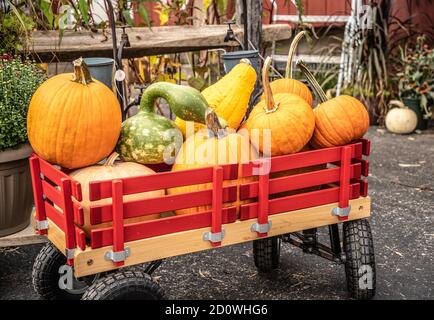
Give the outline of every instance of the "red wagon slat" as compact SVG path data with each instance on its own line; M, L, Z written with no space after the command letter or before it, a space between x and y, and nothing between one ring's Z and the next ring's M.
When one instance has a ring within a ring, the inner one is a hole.
M335 187L322 190L308 192L269 200L269 215L312 207L331 203L338 202L339 198L339 187ZM258 217L258 202L246 204L241 205L240 216L240 220L254 219ZM349 186L350 199L357 199L360 195L360 183L354 183Z
M127 224L124 226L125 238L126 242L158 236L172 233L190 230L211 226L212 222L212 210L209 211L184 215L175 216L142 222L137 223ZM113 244L113 228L110 227L91 230L91 238L90 243L92 248L99 248ZM236 207L234 206L222 208L222 224L236 222Z
M201 206L210 205L212 200L212 189L206 189L208 190L203 190L186 193L144 199L124 201L124 218L130 218L167 212L182 209ZM93 225L112 221L112 204L105 204L103 205L92 205L90 208L90 223ZM237 190L236 186L227 186L222 188L223 202L236 202Z
M317 186L338 182L340 177L340 168L329 168L320 170L302 173L270 179L269 194L274 194ZM250 198L254 198L258 196L258 188L259 182L253 182L241 184L240 189L240 200L245 200ZM361 175L361 163L355 163L350 166L350 173L351 179L359 179Z
M212 182L213 176L213 167L205 167L207 168L202 168L178 171L176 172L166 172L153 174L146 176L132 177L120 179L124 184L124 189L123 194L126 195L135 193L139 193L183 186L198 184L208 183ZM89 197L90 201L98 200L111 197L111 180L107 180L105 181L98 181L90 182L89 187ZM237 179L238 165L236 164L232 164L228 165L222 165L224 172L224 180L230 180Z
M46 201L44 201L44 207L46 214L47 218L51 219L63 232L66 228L66 222L62 212L61 212L51 204Z
M294 154L272 157L271 160L271 168L270 173L289 170L309 167L323 164L336 162L341 160L341 151L343 147L331 147L333 148L322 149L302 152ZM260 161L253 161L242 165L242 177L246 177L253 176L258 167ZM362 141L348 146L351 148L351 158L362 158L363 145Z
M58 189L57 189L45 180L42 180L42 190L44 195L55 204L58 206L62 206L62 194L60 190Z

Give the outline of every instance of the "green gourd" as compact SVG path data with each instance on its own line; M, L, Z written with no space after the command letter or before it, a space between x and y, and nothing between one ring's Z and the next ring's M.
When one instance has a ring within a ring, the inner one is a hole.
M174 122L160 115L154 113L154 107L155 101L159 98L164 98L173 112L176 116L187 121L193 121L201 123L205 123L205 118L208 112L213 112L209 107L205 99L198 90L191 87L173 84L165 82L159 82L151 85L144 91L141 100L138 113L124 121L122 125L121 134L116 148L122 159L126 161L132 161L143 164L153 164L166 163L171 164L174 160L183 142L182 134ZM223 126L226 125L222 120Z

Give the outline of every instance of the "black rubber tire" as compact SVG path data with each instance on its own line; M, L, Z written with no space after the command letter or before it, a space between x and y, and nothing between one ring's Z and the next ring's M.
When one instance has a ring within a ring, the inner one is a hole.
M369 222L368 220L362 219L363 220L358 220L346 222L343 225L343 244L346 258L345 263L345 270L347 283L347 287L350 297L359 300L366 300L370 299L375 295L376 287L376 271L374 250L373 239Z
M254 261L255 265L260 272L270 272L278 268L280 259L281 238L276 236L263 239L260 239L253 241L253 253Z
M148 274L135 270L121 270L114 273L112 273L98 280L87 289L82 298L82 300L160 300L165 299L163 291L158 284L156 284Z
M59 269L61 266L66 264L66 258L52 243L46 243L37 256L34 263L32 273L32 280L34 289L41 298L47 300L79 300L84 292L84 290L79 290L73 293L72 292L60 289L58 283L60 278Z

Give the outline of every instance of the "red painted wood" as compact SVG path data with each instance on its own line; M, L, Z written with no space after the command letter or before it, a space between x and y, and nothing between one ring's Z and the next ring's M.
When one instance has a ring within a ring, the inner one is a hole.
M44 209L46 213L47 218L48 218L54 222L62 231L65 231L66 227L66 222L64 217L62 213L61 212L46 201L44 201Z
M85 250L86 246L86 239L84 231L77 227L75 227L75 231L76 235L77 245L81 250Z
M80 202L82 201L82 191L80 183L74 180L71 180L72 186L72 194L75 199Z
M120 252L124 251L124 223L123 218L124 220L123 209L123 182L117 179L112 181L113 208L113 252ZM114 262L115 266L120 266L124 265L124 261Z
M340 165L341 165L340 172L340 179L339 202L339 208L347 208L349 205L349 192L350 176L351 154L351 150L349 146L342 146L341 160ZM339 217L339 220L348 220L348 217Z
M270 180L269 194L275 194L288 191L292 191L311 187L338 182L340 177L340 167L332 168L297 174L271 179ZM256 181L254 182L245 183L240 185L240 200L245 200L258 197L258 187L259 183ZM350 166L350 175L352 179L358 179L361 175L361 163L355 163Z
M65 233L66 248L71 250L76 248L75 228L74 219L74 213L72 201L72 193L71 180L67 178L61 178L60 185L62 192L62 206L61 206L63 213L65 224L64 234ZM73 259L67 259L67 263L70 265L73 265Z
M150 175L120 179L123 182L124 194L125 195L163 189L198 184L208 183L212 182L213 167L205 167L207 168L202 168L170 172L158 173ZM98 181L90 182L89 187L89 195L90 201L100 200L101 199L111 197L111 183L110 179L105 181ZM237 179L237 164L232 164L230 165L223 165L225 180Z
M59 170L41 158L39 158L40 169L45 178L47 178L52 181L52 182L58 186L61 186L61 179L69 179L69 176Z
M264 224L268 223L269 203L269 182L270 180L269 173L265 174L259 175L258 188L258 200L259 204L258 209L259 209L258 216L258 224ZM262 167L269 166L269 159L264 159L262 163ZM258 237L266 237L267 233L258 232Z
M367 177L369 174L369 161L367 160L360 160L360 161L362 168L361 172L363 176Z
M84 211L82 207L78 204L77 203L73 203L74 216L74 220L77 225L82 226L83 226L84 222Z
M368 194L368 183L366 179L362 179L358 181L360 184L360 195L364 197L366 197Z
M371 147L371 141L367 139L363 138L361 139L360 139L363 145L363 155L368 156L370 155Z
M271 160L271 172L275 172L288 170L307 167L322 164L333 162L340 161L341 151L341 147L329 148L309 151L288 155L273 157ZM242 177L248 177L253 175L253 169L258 167L259 162L251 162L242 165ZM361 156L362 152L362 143L356 143L349 146L351 150L351 157L354 158Z
M125 242L158 236L172 233L190 230L207 227L210 227L212 222L212 210L203 212L185 215L174 216L160 219L125 225ZM91 248L97 248L113 244L113 234L112 227L96 229L91 231ZM224 224L236 222L237 217L235 206L222 208L222 223Z
M42 180L42 190L44 195L50 200L58 206L62 208L63 200L63 198L60 190L57 189L47 182L48 181Z
M339 201L339 187L338 187L315 191L269 200L269 215L296 210L322 205ZM256 218L258 214L258 202L241 205L240 214L240 220L244 220ZM358 183L350 184L350 192L351 200L360 197L360 186Z
M212 199L212 189L209 189L174 195L170 195L140 200L133 200L124 202L124 218L130 218L177 210L182 209L200 206L211 205ZM93 225L112 221L112 204L106 204L104 205L94 205L90 207L90 223ZM237 193L237 186L227 186L223 188L223 202L232 202L236 201Z
M309 14L310 15L327 15L327 5L328 1L327 1L321 0L323 1L303 1L305 4L305 12Z
M212 216L211 229L211 233L220 233L222 230L222 208L223 198L222 194L223 180L223 170L221 166L215 166L213 169L213 179L212 202ZM211 245L214 247L220 246L222 242L211 242Z
M42 187L42 181L40 175L41 174L40 170L39 159L36 155L32 155L29 160L30 164L31 179L32 183L34 200L36 213L35 217L37 221L42 221L46 220L46 215L43 196ZM36 233L41 234L47 234L47 230L37 230Z

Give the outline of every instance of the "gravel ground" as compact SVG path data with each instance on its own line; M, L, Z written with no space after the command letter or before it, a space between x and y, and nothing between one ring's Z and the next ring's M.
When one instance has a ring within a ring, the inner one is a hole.
M424 133L404 136L390 134L376 127L371 127L368 136L372 141L372 154L370 158L370 167L369 188L373 203L371 225L373 231L377 265L377 292L376 299L434 299L434 220L434 128ZM164 289L168 297L175 299L347 299L344 271L343 267L314 256L304 254L297 248L284 244L282 250L280 268L272 274L266 275L258 274L253 263L251 243L168 259L153 275ZM25 247L7 249L0 252L0 299L38 299L31 285L31 270L33 261L41 246L34 245Z

